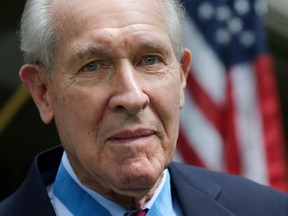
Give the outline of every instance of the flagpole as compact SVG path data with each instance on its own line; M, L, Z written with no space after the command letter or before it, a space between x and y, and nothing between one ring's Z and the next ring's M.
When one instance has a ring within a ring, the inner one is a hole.
M16 115L21 108L29 98L30 96L29 92L26 87L25 87L21 85L21 86L16 89L16 90L6 103L0 110L0 136L2 133L7 127L11 121Z

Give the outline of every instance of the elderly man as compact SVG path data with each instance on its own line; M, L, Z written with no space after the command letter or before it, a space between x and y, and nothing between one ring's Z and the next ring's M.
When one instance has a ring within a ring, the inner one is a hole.
M26 180L19 190L0 205L0 215L23 215L28 216L39 215L43 216L54 215L66 216L73 215L153 215L202 216L262 215L275 215L279 216L288 214L288 197L284 194L240 178L189 166L171 163L176 146L179 127L179 111L184 103L184 90L191 60L191 54L183 45L182 23L183 13L181 5L175 0L28 0L24 12L21 23L21 47L24 53L26 63L20 70L21 81L29 88L44 123L55 121L62 145L39 155L36 159Z

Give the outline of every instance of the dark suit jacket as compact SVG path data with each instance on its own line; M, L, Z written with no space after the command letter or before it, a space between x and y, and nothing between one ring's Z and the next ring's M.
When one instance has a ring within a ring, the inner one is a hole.
M176 163L173 162L169 168L171 179L173 197L177 197L183 210L184 216L256 216L288 216L288 195L257 184L242 178L195 167ZM55 212L47 194L45 186L53 182L60 162L63 151L61 147L58 147L41 154L36 157L29 173L23 185L12 195L5 200L0 205L0 216L54 216Z

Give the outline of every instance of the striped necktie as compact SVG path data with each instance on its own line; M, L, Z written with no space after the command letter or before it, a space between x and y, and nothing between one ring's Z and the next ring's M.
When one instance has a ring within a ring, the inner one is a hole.
M143 210L139 211L138 211L131 214L131 216L146 216L148 209Z

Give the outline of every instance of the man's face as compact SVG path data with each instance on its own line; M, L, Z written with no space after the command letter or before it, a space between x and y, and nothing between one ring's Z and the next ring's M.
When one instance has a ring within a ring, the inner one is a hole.
M84 183L103 193L114 191L123 195L132 195L136 192L147 190L153 186L161 174L163 170L172 160L178 134L179 122L179 111L184 102L183 95L183 89L185 85L185 73L174 55L167 30L165 17L162 3L154 0L139 1L127 0L123 1L115 0L64 0L55 2L54 11L58 20L59 43L52 77L47 85L47 95L58 130L62 144L77 175Z

